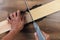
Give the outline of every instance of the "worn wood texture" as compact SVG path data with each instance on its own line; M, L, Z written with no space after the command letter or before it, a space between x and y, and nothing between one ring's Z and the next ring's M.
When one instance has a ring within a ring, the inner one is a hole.
M54 13L54 14L47 16L44 20L41 21L37 21L37 23L38 23L41 29L42 30L52 35L50 35L51 36L51 40L60 40L59 36L60 37L60 35L59 35L60 33L59 33L60 32L60 11ZM24 7L22 8L22 6L21 6L22 4L20 4L21 3L20 0L18 0L16 1L16 0L10 0L10 1L9 0L8 1L6 0L5 3L1 5L0 6L1 9L0 9L0 21L1 21L7 18L8 13L10 13L16 11L17 9L22 9L22 10L25 9ZM25 33L22 33L22 35L21 35L21 33L18 34L15 39L17 38L17 40L23 39L23 37L25 36L24 40L27 40L30 39L30 40L34 40L34 37L32 37L33 36L33 33L32 33L33 32L33 26L31 24L28 27L27 26L24 32L26 32L27 31L28 32L27 35ZM46 1L46 0L39 0L39 1L29 1L29 7L32 7L34 5L41 3L41 4L45 4L47 2L51 1L51 0L48 0ZM55 35L53 33L55 33L56 32L56 34ZM2 36L5 34L2 34ZM0 38L1 38L1 35L0 35ZM29 37L31 36L32 38ZM16 7L15 5L17 5ZM29 32L27 30L29 30ZM28 36L27 38L26 36ZM33 4L33 5L30 4ZM7 5L7 4L9 4ZM57 35L55 36L55 35ZM22 36L22 38L21 37ZM17 3L16 3L17 2ZM20 7L21 7L21 8ZM31 30L32 29L32 30ZM23 35L23 36L22 35ZM32 35L32 36L31 36ZM19 38L18 38L19 37Z
M38 7L39 8L33 9L33 10L30 10L31 14L33 18L33 20L36 20L45 16L49 15L57 11L59 11L60 10L60 6L59 6L60 4L59 3L60 3L60 1L59 0L57 1L55 0L51 2L41 6L41 7ZM10 27L12 27L8 24L8 21L6 20L3 22L3 25L1 21L0 24L1 27L0 27L0 33L6 32L7 31L11 29ZM26 19L27 19L27 23L31 22L32 21L29 15L27 12ZM5 28L4 26L6 26ZM39 13L37 14L37 13ZM9 25L7 26L7 25ZM58 4L59 4L59 5ZM37 10L38 10L38 11Z

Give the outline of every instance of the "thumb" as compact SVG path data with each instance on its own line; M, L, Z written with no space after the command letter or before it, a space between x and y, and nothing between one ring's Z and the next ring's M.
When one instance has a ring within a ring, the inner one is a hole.
M35 39L36 40L38 40L38 37L36 32L34 33Z
M44 32L42 30L43 35L45 36L46 40L50 40L50 36ZM35 39L36 40L38 40L38 37L36 32L34 33Z

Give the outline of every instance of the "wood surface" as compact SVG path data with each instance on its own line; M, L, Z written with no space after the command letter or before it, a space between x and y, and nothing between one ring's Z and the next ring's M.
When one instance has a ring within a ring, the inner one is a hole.
M60 6L59 6L60 4L59 3L60 3L60 1L59 0L58 1L55 0L55 1L53 1L49 3L37 8L30 11L33 18L33 20L36 20L43 17L49 15L55 12L60 10ZM1 27L0 27L0 34L5 32L11 29L10 27L12 26L10 24L9 25L7 20L0 22L0 25ZM32 21L29 15L29 20L27 20L27 23L31 22ZM28 19L28 15L27 15L27 19ZM3 27L6 26L6 27ZM39 10L37 11L37 10ZM27 13L27 14L29 14ZM58 4L59 4L59 5Z
M53 1L47 4L37 8L30 11L32 16L34 20L38 19L51 14L60 10L60 0L55 1L57 0Z
M42 30L48 33L49 33L51 38L50 38L51 40L60 40L60 33L59 33L60 32L60 11L56 12L54 14L52 14L46 17L45 19L41 21L40 20L36 22L38 23L41 29ZM25 6L21 4L21 1L20 0L10 0L10 2L9 2L5 0L4 4L1 5L0 6L1 9L0 9L0 21L2 21L5 20L7 18L7 14L11 13L12 10L14 12L16 10L16 7L17 9L20 9L21 6L21 9L26 9L23 7L22 6ZM33 36L33 33L32 32L35 30L33 29L33 25L30 24L29 26L27 25L27 27L23 29L25 29L25 31L24 31L25 33L20 33L16 36L15 40L34 40L34 38L32 36ZM36 5L36 4L41 3L41 4L45 4L47 2L47 3L52 0L38 0L37 2L36 0L33 1L31 0L31 1L30 0L28 2L29 3L28 5L29 5L29 7L32 7L33 5ZM0 40L1 40L1 39L3 37L4 34L2 34L0 35ZM17 6L13 5L13 4L16 4ZM7 3L8 5L6 5ZM28 32L28 33L25 32ZM53 34L56 33L56 34ZM5 35L7 35L5 34ZM23 34L21 35L21 34ZM57 35L55 36L55 35ZM17 4L16 3L17 3ZM3 10L2 10L3 9ZM13 10L14 10L14 11ZM33 30L32 29L33 29ZM29 30L29 31L28 31ZM27 34L27 35L26 35ZM23 39L24 38L24 39Z
M49 3L37 8L30 11L31 12L31 14L34 20L40 19L38 19L43 17L49 15L55 12L60 10L60 6L59 6L60 4L59 3L60 3L60 1L59 0L58 1L55 0L55 1L53 1ZM10 24L9 25L7 20L0 22L0 26L2 26L0 27L0 34L5 32L11 29L11 28L10 29L11 25ZM30 16L29 16L29 20L27 20L27 23L31 22L32 21L31 19ZM28 15L30 15L28 13L26 14L27 19L28 19ZM6 26L5 28L4 26ZM59 5L58 4L59 4ZM38 11L37 11L38 10Z

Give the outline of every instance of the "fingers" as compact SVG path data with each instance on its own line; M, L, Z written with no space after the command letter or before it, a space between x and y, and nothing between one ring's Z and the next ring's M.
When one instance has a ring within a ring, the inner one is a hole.
M35 39L36 40L38 40L38 37L36 32L34 33Z
M13 12L12 14L14 18L17 17L16 12Z
M20 13L19 9L17 12L14 12L10 14L9 19L13 20L11 19L21 16Z
M13 18L12 12L9 17L10 20L14 19Z
M19 11L15 12L12 13L14 17L19 17L20 15L20 11L18 10Z
M14 12L10 14L9 19L13 21L13 20L17 18L20 19L22 19L20 20L24 22L24 16L21 15L19 10L16 12Z
M18 18L19 16L21 20L23 17L20 12L20 10L17 10L16 14Z
M19 16L21 16L20 11L21 10L17 10L17 11L16 15Z
M50 40L49 35L44 32L42 32L46 39L46 40ZM38 37L36 31L34 34L36 40L38 40Z
M48 33L42 32L46 39L47 40L49 39L49 35L47 34Z
M12 24L11 23L11 19L8 18L8 23Z

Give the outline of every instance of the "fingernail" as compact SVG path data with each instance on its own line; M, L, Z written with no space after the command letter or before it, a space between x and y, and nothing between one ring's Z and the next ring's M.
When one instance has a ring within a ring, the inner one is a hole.
M35 31L34 35L36 36L37 35Z
M17 12L20 12L20 10L17 10Z

